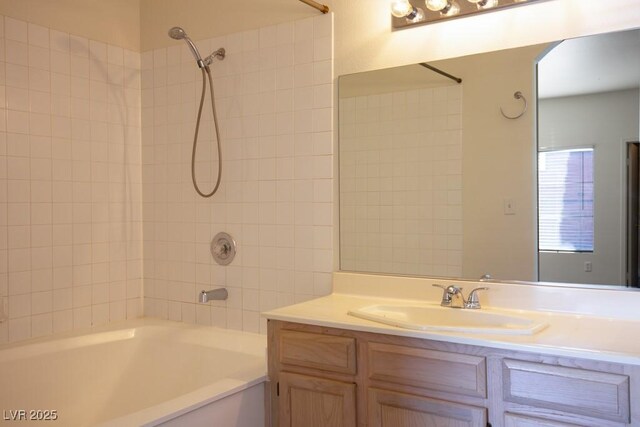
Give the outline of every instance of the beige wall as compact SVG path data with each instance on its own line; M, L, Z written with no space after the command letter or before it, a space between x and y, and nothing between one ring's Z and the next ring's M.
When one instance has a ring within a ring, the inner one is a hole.
M463 79L463 227L464 231L463 252L463 277L478 279L482 274L490 274L495 278L503 280L536 280L536 260L534 198L535 179L534 162L535 146L533 142L535 101L533 86L533 74L535 59L545 49L545 45L536 45L526 48L512 49L431 63L436 66ZM521 91L529 101L529 110L518 120L508 120L499 113L502 106L507 114L515 115L523 106L513 98L514 91ZM503 212L505 199L511 200L515 206L515 213L507 215Z
M320 12L296 0L228 0L224 1L200 0L141 0L141 51L170 46L178 43L167 37L167 30L174 26L182 26L194 41L291 21L308 17L318 16Z
M118 46L131 50L140 51L140 11L139 0L0 0L0 14L57 30Z

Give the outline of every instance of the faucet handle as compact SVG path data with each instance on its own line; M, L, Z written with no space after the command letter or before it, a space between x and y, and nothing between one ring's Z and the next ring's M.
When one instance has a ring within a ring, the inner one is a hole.
M478 295L479 290L480 291L489 290L489 288L487 287L479 287L474 289L468 294L468 299L465 304L465 308L472 309L480 309L481 307Z
M440 288L443 290L442 300L440 305L444 307L450 307L452 302L452 297L453 293L450 291L451 286L445 286L437 284L432 284L432 286Z

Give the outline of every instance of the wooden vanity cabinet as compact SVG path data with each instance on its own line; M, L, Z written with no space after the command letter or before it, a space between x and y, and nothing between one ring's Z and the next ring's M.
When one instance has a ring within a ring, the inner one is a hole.
M632 366L551 356L381 334L376 334L270 320L268 329L269 375L270 380L272 425L286 427L341 427L345 426L398 427L408 426L463 427L567 427L584 426L601 427L640 426L640 403L632 395L640 386L638 369Z
M484 356L466 354L456 347L452 351L436 346L424 346L428 341L290 323L269 320L269 375L271 387L272 426L305 427L379 426L396 427L406 426L487 427L486 393L486 365Z

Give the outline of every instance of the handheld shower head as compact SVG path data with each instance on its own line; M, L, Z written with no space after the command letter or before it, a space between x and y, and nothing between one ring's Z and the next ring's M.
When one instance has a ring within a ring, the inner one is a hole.
M200 55L197 48L193 42L188 36L185 31L185 30L180 27L173 27L168 31L168 35L172 38L176 40L185 40L189 47L196 60L198 67L203 68L206 66Z
M186 32L180 27L175 26L177 27L173 27L168 31L168 35L172 38L178 40L180 40L186 37L187 37Z

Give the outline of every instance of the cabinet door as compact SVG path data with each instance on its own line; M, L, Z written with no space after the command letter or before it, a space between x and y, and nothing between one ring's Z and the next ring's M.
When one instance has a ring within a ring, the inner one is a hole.
M486 427L487 423L486 409L478 407L394 392L370 388L368 395L369 399L368 403L369 407L368 413L369 425L373 427L419 427L423 426L438 427Z
M279 387L280 391L279 402L280 427L356 427L356 385L354 384L302 375L282 372L279 377Z

